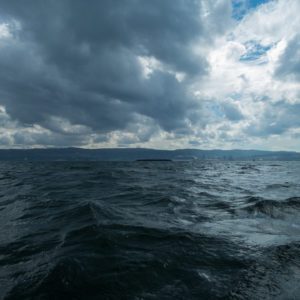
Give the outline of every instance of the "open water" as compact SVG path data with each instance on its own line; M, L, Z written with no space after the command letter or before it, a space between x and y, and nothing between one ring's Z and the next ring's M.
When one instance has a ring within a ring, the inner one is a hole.
M198 299L300 299L300 162L243 162L190 161L184 162L6 162L0 162L0 299Z

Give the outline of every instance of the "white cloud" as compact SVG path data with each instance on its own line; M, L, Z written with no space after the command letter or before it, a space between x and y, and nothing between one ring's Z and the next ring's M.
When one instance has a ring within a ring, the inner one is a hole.
M210 65L210 72L203 82L198 82L198 86L194 86L195 92L202 104L204 99L210 99L211 103L207 118L210 119L211 124L207 133L208 137L213 130L218 139L209 141L210 146L213 143L219 144L222 148L229 146L243 148L246 143L248 148L258 147L262 149L295 149L299 143L294 141L295 137L291 132L298 129L298 122L282 122L282 118L288 120L292 113L290 107L300 102L300 82L280 79L276 74L278 67L282 62L282 58L288 46L298 33L300 29L300 20L298 16L300 9L300 2L296 0L280 1L269 2L252 11L241 20L236 22L234 27L216 41L215 47L210 51L208 58ZM225 121L216 116L217 107L224 105L224 99L232 98L245 119L240 120L238 126L233 126L233 120ZM226 127L218 125L228 123ZM286 143L279 143L281 138ZM292 57L296 59L299 63L300 58Z
M9 28L9 24L5 23L1 23L3 24L0 24L0 39L11 37L11 34Z

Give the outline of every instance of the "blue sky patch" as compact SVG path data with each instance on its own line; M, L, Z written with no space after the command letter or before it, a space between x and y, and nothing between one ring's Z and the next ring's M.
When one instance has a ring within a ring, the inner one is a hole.
M262 57L268 51L272 48L271 47L270 45L266 46L264 46L254 41L250 41L244 46L246 46L247 52L243 55L240 57L240 61L253 61L258 59Z
M269 2L273 0L232 0L233 11L232 16L233 18L237 20L241 20L249 11L254 9L260 5Z

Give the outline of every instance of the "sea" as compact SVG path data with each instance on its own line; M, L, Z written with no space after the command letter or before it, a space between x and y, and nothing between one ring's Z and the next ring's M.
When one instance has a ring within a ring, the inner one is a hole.
M137 300L148 299L300 299L300 162L258 161L195 161L81 162L0 162L0 299L128 299Z

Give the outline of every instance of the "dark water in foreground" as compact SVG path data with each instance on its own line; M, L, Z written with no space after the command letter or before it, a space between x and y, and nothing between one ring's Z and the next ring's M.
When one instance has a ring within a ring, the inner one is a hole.
M0 167L0 299L9 299L300 299L300 162L164 162L100 163L91 162L7 163L1 162Z

